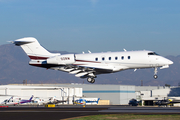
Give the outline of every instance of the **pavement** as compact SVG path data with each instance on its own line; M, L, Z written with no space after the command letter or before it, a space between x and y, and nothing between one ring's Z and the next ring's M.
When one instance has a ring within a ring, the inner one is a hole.
M12 119L23 120L59 120L76 117L83 116L93 115L106 114L180 114L180 107L140 107L115 105L105 106L100 106L96 105L90 106L81 106L65 105L61 105L63 106L58 106L54 108L49 108L42 106L16 106L0 107L0 120L8 120Z

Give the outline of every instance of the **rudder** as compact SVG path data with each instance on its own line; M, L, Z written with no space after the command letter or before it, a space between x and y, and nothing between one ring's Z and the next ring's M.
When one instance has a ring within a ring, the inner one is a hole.
M21 46L24 51L29 57L31 59L36 59L34 60L38 59L38 60L42 59L46 59L52 56L54 56L54 54L49 52L44 48L40 45L36 38L30 37L26 37L24 38L18 39L13 42L15 45L20 46Z

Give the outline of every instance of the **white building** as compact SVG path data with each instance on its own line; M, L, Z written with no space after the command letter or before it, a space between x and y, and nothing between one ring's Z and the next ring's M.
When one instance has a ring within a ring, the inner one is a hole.
M110 104L113 105L128 105L130 99L135 98L136 98L135 87L134 85L120 85L102 84L77 84L71 83L73 84L44 84L44 86L55 87L61 87L78 88L82 88L83 93L83 97L96 98L100 98L100 100L110 100ZM39 86L42 84L34 84L31 86Z
M35 86L17 85L1 85L0 88L0 101L3 101L4 99L8 99L12 96L22 97L20 98L24 99L28 99L33 95L35 97L39 97L45 100L47 100L51 97L56 97L56 99L61 100L67 100L67 103L65 104L73 104L72 101L74 98L75 97L82 97L82 88L66 87L57 87L39 86Z
M39 97L45 100L46 99L56 96L56 99L61 100L66 100L70 101L66 104L72 104L72 100L76 97L101 98L99 99L102 100L109 100L111 105L128 105L130 99L135 99L144 101L148 105L153 105L154 101L161 100L168 97L180 97L180 87L174 87L170 88L161 86L144 86L124 85L120 85L100 84L77 84L71 83L73 84L37 84L21 85L1 85L0 88L0 101L4 100L6 96L8 100L12 95L22 97L22 99L29 99L33 94L35 98L36 97ZM7 95L3 97L2 95Z
M177 100L180 100L180 87L160 87L157 89L147 90L137 91L136 93L139 99L140 98L142 101L142 105L155 105L153 104L159 100L162 100L170 98ZM179 104L175 104L173 105L177 105Z

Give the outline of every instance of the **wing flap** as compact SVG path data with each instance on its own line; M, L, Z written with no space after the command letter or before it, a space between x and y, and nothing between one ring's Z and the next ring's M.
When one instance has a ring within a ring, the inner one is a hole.
M83 73L79 73L74 76L79 77L80 77L84 76L88 74L88 72L81 72Z
M76 74L82 70L73 70L68 73L72 74Z
M70 74L75 74L76 77L80 77L85 78L89 76L90 77L96 77L96 75L100 74L111 73L116 72L127 69L129 67L123 66L115 66L111 65L107 66L108 65L104 66L100 65L98 66L92 65L94 66L90 66L82 65L84 66L72 65L67 65L69 66L58 67L57 69L53 68L51 69L60 70L66 72L68 72Z

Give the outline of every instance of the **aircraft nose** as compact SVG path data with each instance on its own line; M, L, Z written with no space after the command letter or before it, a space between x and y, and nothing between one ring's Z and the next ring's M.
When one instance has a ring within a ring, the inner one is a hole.
M168 65L172 65L173 63L174 62L166 58L163 59L164 63L164 64Z
M173 61L169 60L170 59L165 58L166 60L166 64L169 65L173 64Z
M169 60L168 63L169 65L173 64L173 61Z

